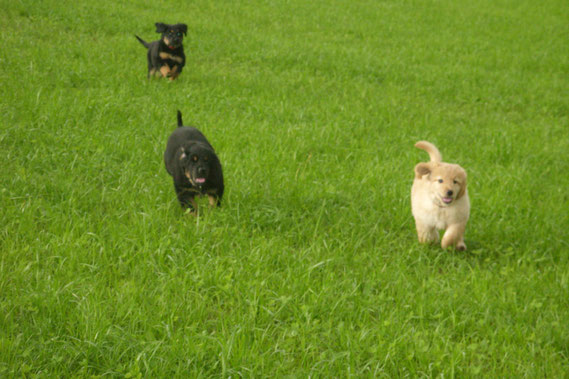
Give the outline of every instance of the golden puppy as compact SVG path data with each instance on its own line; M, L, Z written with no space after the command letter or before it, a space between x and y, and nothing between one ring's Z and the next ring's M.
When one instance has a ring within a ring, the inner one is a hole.
M464 234L470 211L470 204L467 189L467 176L465 170L457 164L444 163L440 152L434 145L426 141L419 141L414 146L429 152L430 162L420 163L415 166L415 176L411 192L412 212L415 219L419 243L437 242L439 238L438 230L445 230L441 244L442 248L453 247L459 250L467 250L464 241Z

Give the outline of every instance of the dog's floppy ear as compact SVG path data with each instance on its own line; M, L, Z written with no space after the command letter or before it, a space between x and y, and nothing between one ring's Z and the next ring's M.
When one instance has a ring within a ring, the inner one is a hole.
M185 36L187 35L187 25L185 24L180 24L180 27Z
M459 174L460 181L461 179L461 186L459 191L457 195L457 199L460 199L465 194L467 186L467 176L465 171L464 171Z
M156 32L159 33L164 33L167 29L167 28L166 24L162 23L155 23L156 28Z
M415 167L416 178L419 179L426 175L430 174L432 170L432 165L428 162L424 162L417 164Z

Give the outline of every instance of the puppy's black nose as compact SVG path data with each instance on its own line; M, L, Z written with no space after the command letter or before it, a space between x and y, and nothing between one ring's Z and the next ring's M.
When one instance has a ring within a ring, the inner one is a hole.
M206 169L202 167L198 168L198 174L200 175L204 175L206 173Z
M453 195L453 191L452 190L448 190L447 192L447 196L452 196Z

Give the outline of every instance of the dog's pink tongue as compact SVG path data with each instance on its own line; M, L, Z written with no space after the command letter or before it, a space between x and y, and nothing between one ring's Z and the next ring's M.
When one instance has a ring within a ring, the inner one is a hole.
M453 199L450 197L443 197L443 202L448 204L448 203L452 202Z
M196 183L203 183L207 180L204 178L197 178L195 179Z

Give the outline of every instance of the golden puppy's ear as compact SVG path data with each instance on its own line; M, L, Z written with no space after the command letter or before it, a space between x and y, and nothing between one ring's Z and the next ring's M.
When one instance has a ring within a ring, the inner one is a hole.
M430 163L426 162L421 162L423 163L420 163L415 166L415 170L416 178L419 179L426 175L430 174L432 170L432 166Z
M462 171L458 176L458 177L460 180L460 184L461 186L459 191L457 195L457 199L460 199L465 194L467 186L467 176L465 171Z

